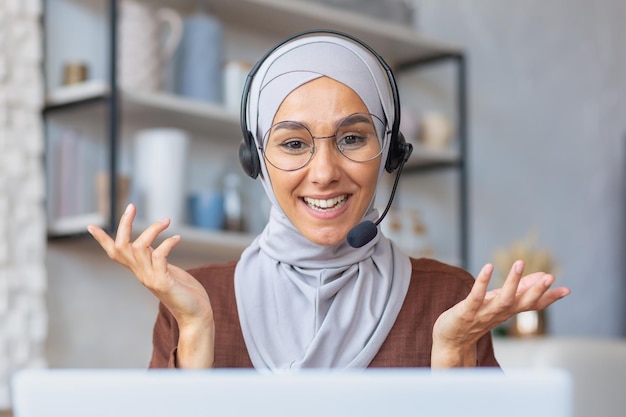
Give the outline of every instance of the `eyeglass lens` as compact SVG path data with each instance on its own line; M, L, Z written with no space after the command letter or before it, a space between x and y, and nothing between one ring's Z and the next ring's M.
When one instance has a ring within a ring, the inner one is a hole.
M337 149L347 158L356 162L365 162L373 159L380 155L383 149L381 135L385 134L384 123L376 116L366 113L356 113L347 117L340 122L334 135L319 137L313 136L308 128L300 122L288 121L282 121L272 126L264 137L262 152L267 161L278 169L289 171L300 169L306 165L314 155L315 149L314 139L334 139Z

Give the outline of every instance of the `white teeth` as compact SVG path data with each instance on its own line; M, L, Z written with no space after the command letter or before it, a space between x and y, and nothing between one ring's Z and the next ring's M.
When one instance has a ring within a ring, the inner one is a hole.
M322 209L335 208L335 206L341 206L347 198L346 194L329 199L323 200L304 197L304 201L312 208L317 209Z

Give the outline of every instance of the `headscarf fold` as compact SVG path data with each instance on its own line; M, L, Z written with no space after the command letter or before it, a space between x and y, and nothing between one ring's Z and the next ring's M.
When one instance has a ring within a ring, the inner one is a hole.
M380 233L370 242L361 248L353 248L345 241L333 246L317 245L302 235L282 211L273 192L264 161L261 156L262 183L272 203L269 221L264 230L242 254L235 271L235 288L238 312L246 346L254 367L278 372L291 369L316 367L329 368L364 368L371 362L394 324L407 292L411 273L410 260L394 244ZM250 86L248 111L249 129L254 134L257 147L270 126L281 103L291 92L307 82L325 76L342 83L356 92L367 106L368 110L386 123L378 179L382 176L389 147L390 126L395 116L392 95L387 75L377 59L362 46L344 37L330 34L299 37L276 49L263 61ZM373 198L362 220L376 221L378 215Z

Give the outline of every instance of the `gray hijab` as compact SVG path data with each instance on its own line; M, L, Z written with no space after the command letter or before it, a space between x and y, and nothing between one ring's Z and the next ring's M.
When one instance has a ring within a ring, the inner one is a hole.
M300 233L282 211L275 197L262 157L262 184L272 203L269 221L264 230L243 253L235 271L235 292L242 331L249 355L255 368L276 371L313 367L330 368L364 368L371 362L391 330L405 298L411 274L410 260L394 244L380 233L370 242L361 248L351 248L346 241L333 246L322 246L312 243ZM287 95L300 86L314 79L325 76L345 84L359 95L371 112L387 123L379 173L380 181L389 147L390 125L395 116L392 97L387 76L377 59L361 46L340 36L319 34L298 38L278 48L264 61L251 84L248 108L249 130L254 133L257 146L271 125L278 108ZM379 216L373 199L363 218L373 221Z

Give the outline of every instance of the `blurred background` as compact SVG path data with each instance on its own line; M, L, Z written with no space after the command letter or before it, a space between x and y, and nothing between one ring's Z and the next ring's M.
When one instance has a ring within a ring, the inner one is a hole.
M151 221L172 216L172 234L179 233L184 237L171 262L183 267L234 259L263 227L269 207L260 185L243 175L237 161L239 100L247 72L269 47L292 32L315 28L330 28L351 32L372 45L392 65L402 96L402 132L417 148L403 175L398 196L382 229L413 256L428 256L465 267L475 275L486 262L495 262L498 281L514 258L524 258L530 268L548 270L573 291L568 298L531 317L520 317L496 330L503 360L522 365L548 350L556 357L565 357L572 347L597 342L616 346L622 361L626 360L626 164L626 3L621 0L578 1L350 0L208 0L204 1L2 0L0 10L0 409L10 407L9 377L24 367L146 367L150 359L152 327L156 314L157 301L127 271L113 263L84 231L90 222L112 229L128 201L138 204L138 230ZM380 206L387 202L388 187L381 187ZM583 354L596 359L603 354L590 348Z

